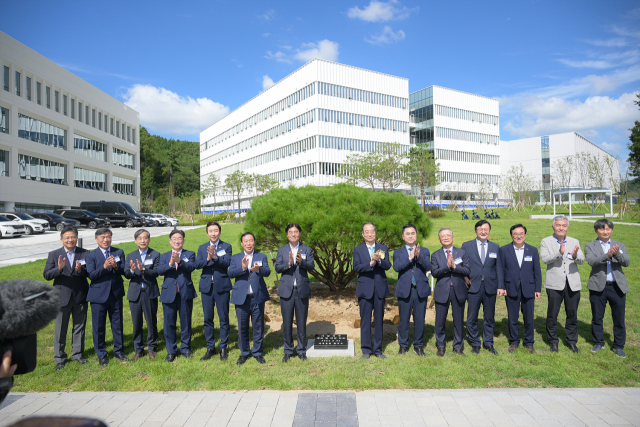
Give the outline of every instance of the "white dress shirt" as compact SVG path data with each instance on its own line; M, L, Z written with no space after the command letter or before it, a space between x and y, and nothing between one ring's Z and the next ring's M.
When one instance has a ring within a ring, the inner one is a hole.
M515 253L520 267L522 267L522 264L524 256L524 246L521 248L517 248L514 244Z
M245 256L246 256L249 258L248 267L248 269L250 276L252 272L250 270L253 266L253 256L254 252L250 253L252 254L247 254L245 250L244 252ZM250 295L253 295L253 292L249 282L247 293Z
M608 282L612 282L616 280L615 279L613 275L610 259L607 262L607 274L606 279ZM608 253L609 250L611 246L611 242L610 239L605 243L601 241L603 240L600 240L601 246L604 254Z
M295 248L290 248L293 255L293 264L291 265L295 265L297 263L296 260L297 255L299 246L299 241ZM297 281L294 274L294 282L293 286L296 287L297 287Z

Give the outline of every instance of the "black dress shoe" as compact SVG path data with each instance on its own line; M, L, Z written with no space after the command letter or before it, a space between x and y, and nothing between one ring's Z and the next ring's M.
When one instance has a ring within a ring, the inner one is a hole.
M572 352L577 353L581 352L580 351L576 344L570 343L568 343L568 345Z
M557 353L558 353L559 349L558 350L558 345L557 343L553 343L551 344L550 345L550 352Z
M99 362L100 366L105 367L107 366L109 362L108 357L103 357L105 358L99 359Z
M292 356L293 355L285 354L282 360L282 363L287 363Z
M406 354L408 351L409 350L405 347L400 346L398 354L401 355Z
M309 360L308 359L305 353L301 353L303 354L298 354L298 358L303 361Z
M472 346L472 353L477 354L479 354L481 349L481 347L479 346Z
M208 348L205 354L200 360L203 361L210 359L210 358L218 353L216 351L215 348L211 350L209 349Z
M245 363L248 358L249 357L240 356L238 359L236 364L239 365L241 365Z
M64 368L65 366L65 362L60 362L62 363L57 363L55 367L55 371L58 371Z
M372 354L367 353L363 353L361 357L361 359L369 359L371 355Z
M498 353L495 349L493 345L484 345L483 343L483 348L487 350L491 353L495 355L498 355Z
M193 353L189 351L187 351L182 353L182 356L188 359L193 358Z
M115 358L121 361L127 361L128 359L126 355L121 353L119 354L115 354L114 357Z
M374 356L380 359L387 359L387 358L384 354L380 353L382 354L374 354Z
M165 362L171 362L175 361L178 356L179 355L173 354L168 354L164 361Z
M414 352L420 357L424 357L427 355L424 352L422 347L414 347Z
M464 354L463 350L459 350L453 349L453 352L461 356L466 356L466 354Z
M262 355L258 355L260 356L255 356L256 361L261 364L265 364L266 362L266 361Z
M226 349L227 348L224 348L220 350L220 358L223 362L224 361L228 359L228 353Z
M82 365L86 364L88 361L87 359L80 357L81 358L73 359L72 360L77 362Z
M439 357L443 357L445 353L445 348L438 348L437 351L436 355Z

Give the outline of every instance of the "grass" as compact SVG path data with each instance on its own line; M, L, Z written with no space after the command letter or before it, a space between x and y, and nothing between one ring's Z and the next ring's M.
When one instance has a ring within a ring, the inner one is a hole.
M579 347L583 350L577 356L561 345L559 354L550 354L545 341L546 293L535 304L535 343L537 354L531 355L521 349L513 354L508 353L506 308L502 297L497 300L495 346L501 355L496 357L483 350L480 355L471 354L467 343L466 348L468 357L463 358L451 352L452 326L450 315L447 327L447 352L444 358L435 357L434 324L428 323L426 327L426 358L419 358L412 353L404 356L397 356L398 346L394 338L386 339L382 347L389 359L383 361L373 358L367 361L360 360L359 339L356 339L356 358L309 359L306 363L294 358L287 364L282 364L283 346L281 333L267 329L264 342L266 365L260 365L251 360L241 367L236 366L235 361L239 355L235 311L231 305L230 359L222 363L217 356L206 362L198 361L205 351L201 298L194 300L192 348L196 357L190 360L180 358L172 364L161 363L166 355L162 331L162 308L158 314L159 344L158 358L152 361L145 358L134 363L110 359L109 367L101 368L93 349L90 314L87 324L85 357L90 361L84 366L72 362L59 372L54 372L53 351L53 323L38 333L38 366L34 372L16 378L14 392L39 391L128 391L217 390L392 389L519 387L638 387L640 382L640 305L638 294L640 247L640 227L616 225L613 237L626 243L632 262L625 272L631 288L627 299L626 320L627 334L626 359L617 358L609 349L613 336L609 309L604 318L606 351L591 354L590 307L586 284L590 268L585 264L580 268L583 287L579 309ZM518 213L510 214L501 210L504 219L492 221L493 229L490 239L501 245L509 243L509 227L516 222L522 222L528 227L527 242L539 246L540 240L551 234L551 220L528 220L528 214ZM433 221L433 233L421 243L432 252L439 248L436 231L444 226L453 228L456 246L475 237L472 221L461 221L459 214L447 213L446 217ZM0 278L5 279L26 277L41 280L45 260L0 269ZM590 223L571 222L569 235L579 239L582 247L596 235ZM239 240L244 224L224 224L222 238L234 245L234 253L240 252ZM132 326L125 299L124 341L126 354L133 356ZM201 228L186 232L186 247L193 250L208 239ZM168 236L162 236L151 240L151 246L161 252L169 251ZM133 243L119 245L127 254L136 248ZM397 276L391 269L389 283L395 283ZM111 334L107 331L107 349L111 350ZM564 329L558 327L561 343L564 338ZM564 314L561 309L559 324L564 325ZM200 273L195 271L192 279L197 283ZM67 352L71 347L69 331ZM216 338L218 322L216 315Z

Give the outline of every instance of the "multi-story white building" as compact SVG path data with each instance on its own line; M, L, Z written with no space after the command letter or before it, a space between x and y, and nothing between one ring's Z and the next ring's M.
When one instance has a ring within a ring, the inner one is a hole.
M409 103L408 79L402 78L315 58L200 133L201 155L201 184L205 183L211 173L218 175L223 182L227 175L237 170L271 176L284 185L308 185L327 186L341 181L335 174L347 155L375 150L377 144L385 142L399 143L408 150L410 144L408 107ZM230 205L231 195L216 195L216 202ZM213 196L203 202L205 206L213 204ZM251 194L244 194L245 199L251 198ZM245 201L243 208L249 205Z
M425 192L435 200L451 197L451 193L466 199L476 199L480 190L485 194L485 199L497 200L499 190L500 162L499 100L439 86L431 86L410 94L411 136L413 144L432 151L440 166L440 183L434 190L430 189Z
M524 174L533 176L535 183L541 187L535 189L541 191L541 197L548 196L542 192L551 190L551 180L553 180L553 188L572 187L584 187L588 188L599 186L615 190L615 184L610 181L612 177L619 179L619 160L592 142L575 132L568 132L559 134L540 136L509 141L501 141L501 174L507 174L512 166L518 167L522 165ZM559 176L559 171L556 165L568 157L575 158L576 154L586 154L599 158L601 167L600 171L594 174L594 170L589 171L588 163L576 164L562 172L564 176Z
M3 67L3 88L0 92L1 121L0 126L0 211L50 211L54 209L76 207L83 201L109 200L126 202L135 208L139 207L140 180L139 149L139 114L135 111L4 33L0 32L0 57Z

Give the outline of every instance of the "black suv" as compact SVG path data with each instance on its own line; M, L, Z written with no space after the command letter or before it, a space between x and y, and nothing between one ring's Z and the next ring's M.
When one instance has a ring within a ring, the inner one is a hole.
M58 214L48 213L30 213L31 216L38 219L42 219L48 221L49 225L51 229L55 229L61 232L65 226L72 226L76 227L76 228L80 226L80 222L76 220L64 218Z
M75 220L79 222L83 226L93 229L105 227L110 227L110 222L108 219L102 218L98 216L94 213L90 211L82 209L58 209L53 212L65 218Z
M97 202L93 202L81 202L80 207L94 212L102 217L109 218L110 222L112 226L132 227L137 226L145 226L145 219L135 211L129 204L122 202L111 202L101 201Z

